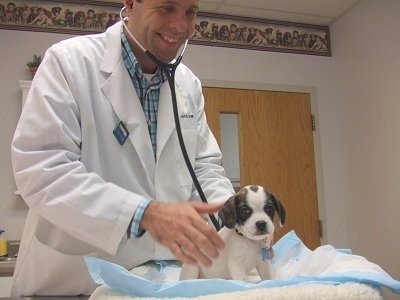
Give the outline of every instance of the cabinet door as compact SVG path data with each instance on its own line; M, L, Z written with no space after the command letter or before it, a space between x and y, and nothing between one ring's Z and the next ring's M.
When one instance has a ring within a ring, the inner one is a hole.
M0 277L0 298L3 298L10 297L11 292L12 278L13 277Z

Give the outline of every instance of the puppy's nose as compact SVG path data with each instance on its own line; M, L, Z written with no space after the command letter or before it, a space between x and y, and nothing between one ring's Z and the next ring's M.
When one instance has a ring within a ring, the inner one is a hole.
M256 228L261 231L265 231L267 226L267 223L264 221L257 221L256 224Z

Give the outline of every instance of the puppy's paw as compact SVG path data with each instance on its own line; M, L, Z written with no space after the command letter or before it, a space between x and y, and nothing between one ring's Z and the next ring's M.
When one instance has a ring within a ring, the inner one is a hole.
M275 278L275 273L270 261L265 261L256 268L261 279L262 280L270 280Z
M249 283L256 283L260 282L260 277L257 275L248 275L242 280Z
M199 277L199 272L200 270L198 265L193 265L183 264L181 270L179 280L198 279Z

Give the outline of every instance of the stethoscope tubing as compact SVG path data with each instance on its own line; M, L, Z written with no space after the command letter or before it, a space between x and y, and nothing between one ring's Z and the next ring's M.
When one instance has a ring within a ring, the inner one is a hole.
M185 41L183 48L180 54L173 62L169 63L165 63L160 60L148 50L146 50L130 31L126 25L125 20L122 16L122 13L125 7L120 10L120 16L123 25L125 29L130 36L137 44L150 58L155 63L156 63L161 70L166 76L170 89L172 101L174 120L179 143L184 160L200 198L204 203L208 203L207 199L199 182L197 178L192 165L189 158L184 141L179 120L179 116L177 104L177 100L175 86L175 74L176 70L182 59L185 52L188 40ZM221 229L219 222L213 214L209 214L210 219L217 230Z
M193 182L199 195L203 203L208 203L207 199L199 182L197 178L192 165L188 156L186 148L182 134L179 118L176 96L175 83L174 76L175 78L175 72L178 65L177 65L172 68L168 69L161 67L161 69L165 74L167 78L171 93L172 102L174 118L175 122L176 130L181 151L185 161L185 163L190 174ZM221 227L217 219L213 214L209 214L209 217L213 224L215 228L219 231Z

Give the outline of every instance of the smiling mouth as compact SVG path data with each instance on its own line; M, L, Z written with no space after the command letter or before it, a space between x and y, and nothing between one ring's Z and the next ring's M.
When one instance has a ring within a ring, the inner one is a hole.
M172 45L176 45L178 43L179 39L179 38L167 36L162 34L160 34L161 39L166 42Z

